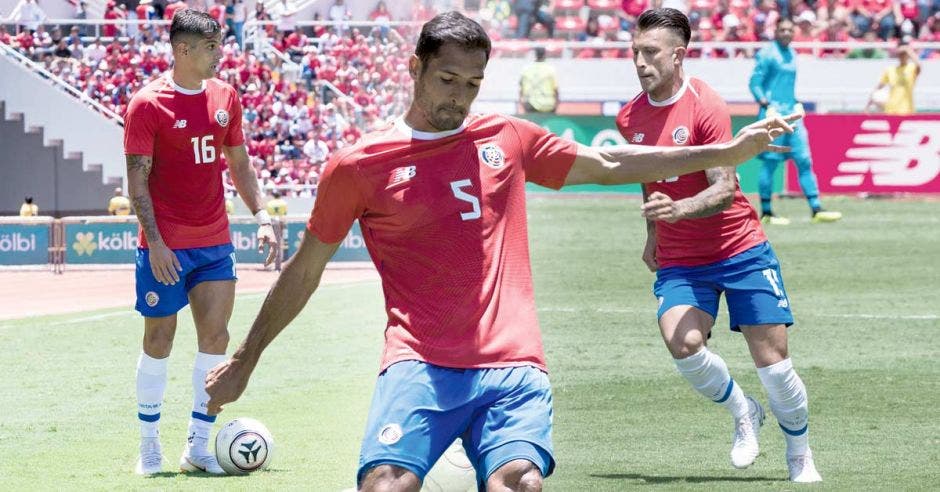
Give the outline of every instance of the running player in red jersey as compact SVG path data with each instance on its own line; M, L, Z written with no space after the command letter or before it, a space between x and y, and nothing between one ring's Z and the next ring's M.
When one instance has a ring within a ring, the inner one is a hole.
M749 467L759 454L758 433L765 417L763 407L733 382L724 360L706 347L722 291L726 296L732 329L743 334L788 445L787 456L790 479L797 482L820 481L808 443L808 416L806 391L788 356L787 329L793 320L778 261L760 225L756 212L741 192L732 165L645 183L643 213L647 220L648 237L642 260L658 275L653 290L659 301L658 317L662 335L678 369L697 391L728 409L736 422L730 461L736 469ZM643 92L621 109L616 124L627 141L638 145L683 146L719 143L732 140L730 115L721 97L704 82L685 75L682 65L691 33L687 16L672 8L647 10L639 18L634 43L634 59Z
M269 294L246 339L229 361L212 370L207 380L211 413L239 397L262 351L299 312L316 289L326 264L357 218L371 256L382 279L387 315L385 350L361 449L357 480L361 490L418 490L427 471L458 436L477 471L480 485L492 490L537 490L554 465L551 436L552 400L534 301L527 236L525 182L530 181L556 189L568 184L642 182L743 160L768 146L770 136L790 129L782 119L761 121L730 143L708 147L664 149L632 146L590 148L562 139L529 122L501 115L467 115L479 89L490 52L490 40L479 24L454 11L437 16L424 25L408 69L415 82L414 102L405 116L333 155L322 177L305 239Z
M208 399L204 384L207 371L224 360L229 337L226 327L233 309L236 273L222 186L223 154L240 195L259 221L258 237L261 247L269 246L268 263L273 259L275 240L270 218L263 209L262 196L244 144L241 106L235 89L213 77L221 55L221 33L219 24L205 13L187 9L178 11L172 21L170 34L175 64L173 70L147 84L132 97L125 119L125 146L128 186L141 228L136 265L137 310L145 317L145 331L137 371L138 416L141 428L140 456L135 472L148 475L162 471L162 453L157 429L167 378L167 362L176 328L178 311L190 303L199 343L192 378L194 397L187 444L179 463L182 470L224 474L207 444L214 417L206 411Z

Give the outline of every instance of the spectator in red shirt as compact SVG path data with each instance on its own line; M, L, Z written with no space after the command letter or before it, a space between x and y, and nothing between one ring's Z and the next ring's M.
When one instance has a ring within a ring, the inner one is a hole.
M863 33L869 30L874 30L882 40L886 40L893 36L897 24L892 0L852 0L853 2L850 8L850 16L859 33Z
M103 18L106 20L116 20L122 18L116 7L116 5L112 0L107 3ZM118 32L118 27L113 23L104 23L102 30L102 36L113 38L117 36Z

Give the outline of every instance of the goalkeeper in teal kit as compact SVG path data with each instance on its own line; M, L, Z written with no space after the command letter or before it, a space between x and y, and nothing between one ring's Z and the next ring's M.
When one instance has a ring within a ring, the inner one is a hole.
M802 112L802 105L795 99L796 53L789 45L793 37L793 22L788 19L780 19L775 32L775 40L756 53L756 65L749 83L750 91L761 107L758 118L778 114L789 114L793 112ZM822 210L816 176L812 170L812 162L805 125L799 121L794 126L794 133L781 136L775 144L791 147L791 152L774 154L765 152L759 155L762 165L759 177L759 192L761 199L762 222L766 224L789 225L789 219L775 215L771 206L773 176L780 163L792 157L798 171L799 184L809 203L813 222L832 222L840 219L842 213Z

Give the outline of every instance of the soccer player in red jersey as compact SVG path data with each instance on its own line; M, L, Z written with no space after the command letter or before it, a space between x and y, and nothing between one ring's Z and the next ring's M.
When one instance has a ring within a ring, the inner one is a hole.
M405 116L333 155L323 174L305 238L269 294L245 341L229 361L212 370L207 380L211 413L239 397L263 350L299 312L316 289L326 264L358 218L370 255L381 277L386 303L385 350L361 449L357 479L360 490L418 490L426 473L456 437L460 437L482 485L491 490L537 490L554 465L551 436L552 399L535 308L527 238L525 183L530 181L556 189L568 184L593 183L610 184L649 181L743 160L768 146L771 136L790 129L783 119L765 120L749 128L732 142L707 147L663 149L633 146L590 148L562 139L527 121L499 115L469 115L468 111L479 90L490 53L490 40L479 24L454 11L437 16L424 25L408 68L415 83L414 101Z
M723 359L706 348L722 291L726 296L732 330L743 333L776 417L787 440L787 458L791 481L803 482L820 481L808 443L808 416L806 391L788 356L787 329L793 320L778 261L760 225L756 212L741 192L733 166L725 166L644 183L643 215L647 218L648 237L642 260L658 275L653 289L659 303L658 317L662 335L678 369L697 391L728 409L736 422L730 461L738 469L751 465L759 453L758 434L764 419L764 408L735 384ZM643 92L622 108L616 121L623 136L632 144L682 147L727 142L732 139L730 115L722 98L705 83L685 75L682 65L691 34L687 17L676 9L665 8L646 11L640 16L634 42L634 59Z
M258 237L261 247L269 246L268 263L273 259L275 240L270 218L263 209L262 196L246 152L242 130L242 109L235 89L213 77L221 56L221 33L219 24L205 13L187 9L178 11L171 24L174 69L141 88L132 98L125 119L125 148L129 189L141 229L136 265L137 310L144 316L145 326L142 351L137 368L138 415L141 428L140 458L135 472L142 474L158 473L163 468L158 426L167 377L167 362L176 328L178 311L190 303L199 343L192 378L194 398L187 445L179 462L182 470L224 474L206 444L215 418L206 411L208 399L204 383L208 370L224 360L229 336L226 328L233 309L236 274L223 193L223 153L237 190L259 221Z

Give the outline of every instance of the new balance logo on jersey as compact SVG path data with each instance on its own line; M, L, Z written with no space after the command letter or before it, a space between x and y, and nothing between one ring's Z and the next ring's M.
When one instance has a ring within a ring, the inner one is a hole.
M395 169L393 173L390 185L396 185L408 181L416 175L416 166L406 166L404 167L400 167Z
M633 143L642 143L645 137L645 133L634 133L631 139L632 144Z
M940 135L940 121L911 119L900 122L896 132L892 134L890 130L890 122L886 120L870 119L862 122L860 130L853 138L853 147L846 150L843 161L838 166L839 175L831 178L831 185L838 187L850 187L861 186L870 174L871 183L877 186L909 186L913 187L925 185L940 177L940 140L935 136Z
M176 120L173 126L174 129L182 129L186 128L187 124L187 120L183 119L179 120Z

